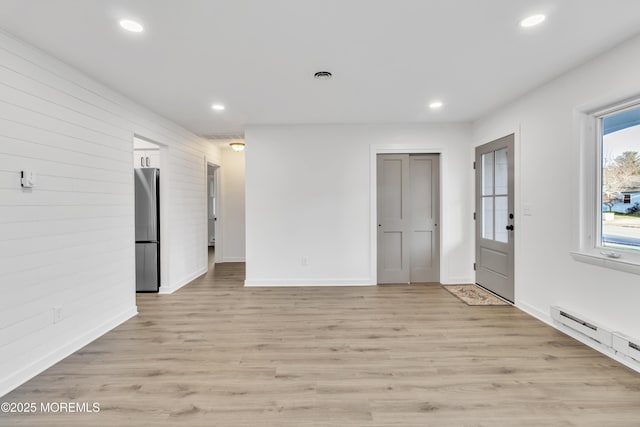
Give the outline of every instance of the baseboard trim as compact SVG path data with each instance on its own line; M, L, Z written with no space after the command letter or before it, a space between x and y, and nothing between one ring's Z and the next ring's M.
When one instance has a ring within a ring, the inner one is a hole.
M208 271L207 267L204 268L189 276L179 281L171 287L160 287L158 293L161 294L171 294L188 284L199 277L207 273Z
M245 287L328 287L332 286L336 287L371 286L376 286L376 284L367 280L291 280L245 280Z
M133 306L99 325L93 329L74 339L70 342L62 346L28 366L16 372L4 379L0 380L0 398L47 369L118 326L138 314L137 307Z
M220 261L216 261L219 263L236 262L246 262L246 259L243 257L223 257Z
M476 283L474 278L464 277L454 277L452 278L448 278L444 281L441 277L441 284L446 285L457 285L468 284L472 284Z
M555 322L549 314L544 313L531 305L521 301L516 301L515 307L543 322L557 330L571 337L610 358L639 373L640 373L640 363L639 363L628 357L620 354L611 348L601 344L561 324Z

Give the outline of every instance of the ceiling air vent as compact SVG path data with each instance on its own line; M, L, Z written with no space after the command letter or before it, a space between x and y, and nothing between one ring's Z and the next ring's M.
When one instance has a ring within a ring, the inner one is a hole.
M332 78L332 73L328 71L319 71L314 74L314 78L320 80L327 80Z

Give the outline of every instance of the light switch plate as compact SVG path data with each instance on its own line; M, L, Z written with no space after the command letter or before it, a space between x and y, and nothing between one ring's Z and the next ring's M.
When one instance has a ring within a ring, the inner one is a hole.
M35 173L31 171L21 171L21 186L24 188L31 188L35 186Z

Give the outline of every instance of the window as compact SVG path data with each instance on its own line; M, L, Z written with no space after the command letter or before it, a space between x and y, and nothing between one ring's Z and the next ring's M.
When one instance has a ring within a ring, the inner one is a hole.
M576 111L577 160L574 177L576 191L573 199L575 232L573 236L574 249L571 253L576 260L619 270L640 274L640 97L633 100Z
M600 200L602 205L600 243L603 248L640 252L640 208L633 203L640 203L640 105L631 108L615 111L599 117L599 134L601 158L600 168L601 182Z
M482 155L482 169L483 173L482 182L482 216L483 220L482 229L482 236L484 239L493 240L504 243L508 243L508 233L507 229L508 221L508 155L507 147L499 150L486 153Z

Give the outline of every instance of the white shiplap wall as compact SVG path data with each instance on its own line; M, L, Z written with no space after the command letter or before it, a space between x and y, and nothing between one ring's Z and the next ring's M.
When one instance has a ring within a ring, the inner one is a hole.
M217 148L169 121L154 114L61 62L5 33L0 32L0 396L136 313L134 273L133 136L137 134L164 145L161 175L167 193L164 202L165 233L162 237L164 267L163 289L171 292L207 270L205 159L221 165L220 153ZM37 174L36 187L29 191L20 187L20 170L31 170ZM60 307L60 320L54 323L54 307Z

